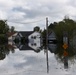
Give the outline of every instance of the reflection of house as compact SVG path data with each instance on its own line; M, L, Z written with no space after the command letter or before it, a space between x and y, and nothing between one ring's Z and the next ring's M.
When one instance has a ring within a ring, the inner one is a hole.
M27 43L23 44L22 44L18 46L19 50L21 51L25 50L23 51L29 50L30 51L31 50L36 52L40 52L40 50L34 50L33 48L29 47Z
M9 50L14 49L17 48L13 45L8 44L8 46L7 44L8 49L11 49Z
M48 41L51 42L56 42L56 36L54 32L55 31L51 31L48 35Z
M48 48L51 53L55 53L56 49L57 49L57 45L55 44L48 44Z
M35 31L36 32L30 31L22 31L18 33L16 37L16 39L19 39L20 43L22 38L25 40L24 44L28 45L26 46L22 46L21 49L23 49L23 48L28 46L32 49L37 50L41 47L41 34L39 32ZM18 45L17 48L19 46L20 49L21 43L20 45L16 44Z

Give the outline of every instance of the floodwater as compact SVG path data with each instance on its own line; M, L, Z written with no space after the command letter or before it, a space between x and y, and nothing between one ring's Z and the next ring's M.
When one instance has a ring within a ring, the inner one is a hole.
M76 73L75 71L76 67L76 57L74 49L70 47L71 48L68 48L66 52L63 48L64 47L56 44L51 43L53 44L48 44L48 66L47 65L47 51L46 51L47 49L44 47L40 47L40 49L36 50L31 49L31 51L29 47L26 48L24 45L15 45L17 46L11 45L0 45L0 75L51 75L49 74L54 75L75 75ZM48 74L47 72L48 69Z

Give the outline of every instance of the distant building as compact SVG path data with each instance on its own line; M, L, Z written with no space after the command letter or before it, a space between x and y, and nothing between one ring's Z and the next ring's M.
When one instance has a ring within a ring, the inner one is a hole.
M40 33L36 31L32 33L28 38L29 38L29 42L28 45L32 48L36 50L38 50L41 46L41 33Z
M8 39L8 44L13 45L14 45L14 40L17 34L17 32L9 32L7 33Z
M56 42L57 41L56 36L54 31L52 31L48 33L48 39L49 43L54 42Z
M15 39L19 39L19 43L23 37L25 41L25 44L29 46L30 48L28 49L32 48L30 49L38 50L41 46L41 33L40 33L36 31L35 32L31 31L20 31L22 32L18 32L18 33L15 38ZM19 45L17 44L19 48L20 49L24 49L24 47L27 47L21 44ZM22 46L21 47L21 45L22 45Z

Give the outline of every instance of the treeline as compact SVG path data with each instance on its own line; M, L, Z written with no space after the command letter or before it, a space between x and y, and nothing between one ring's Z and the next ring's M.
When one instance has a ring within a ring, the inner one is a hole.
M73 20L69 18L65 17L62 21L50 23L50 25L48 27L48 32L51 32L52 29L55 33L57 37L58 42L62 42L63 38L63 34L64 32L68 33L68 36L69 40L73 38L73 37L76 33L76 21ZM44 32L43 30L42 34L44 38L46 34L46 29L44 29Z
M76 30L76 21L73 20L69 18L65 17L62 21L50 23L50 25L48 27L48 32L51 32L52 29L55 33L57 37L56 37L58 41L58 42L62 42L63 38L63 33L65 32L69 33L68 34L69 39L72 39L75 34ZM0 20L0 42L2 42L2 37L3 39L6 38L6 34L9 32L14 32L15 30L15 28L13 26L9 27L8 23L7 25L7 20ZM44 31L40 30L40 27L36 26L33 31L40 31L42 34L42 36L45 40L46 38L46 29L42 30Z
M1 43L5 43L9 40L6 39L8 39L7 34L9 32L13 32L15 28L13 26L9 27L8 23L7 25L7 20L0 20L0 45Z
M55 32L58 43L57 46L58 46L56 51L55 54L57 54L60 59L62 59L63 54L64 50L62 46L63 46L63 39L64 33L67 33L68 41L68 45L69 43L67 51L68 52L68 56L69 58L74 56L75 54L76 56L76 52L73 46L74 45L76 46L76 42L75 45L74 42L72 46L71 44L73 43L70 41L75 41L74 37L76 36L76 21L72 19L65 17L62 21L56 22L51 23L48 27L48 32L50 32L52 30Z

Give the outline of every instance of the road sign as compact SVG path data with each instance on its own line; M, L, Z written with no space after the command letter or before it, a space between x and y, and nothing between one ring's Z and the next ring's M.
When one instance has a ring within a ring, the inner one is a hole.
M63 56L68 56L68 52L65 50L64 49Z
M65 42L63 45L64 50L65 49L69 48L68 47L68 46Z

